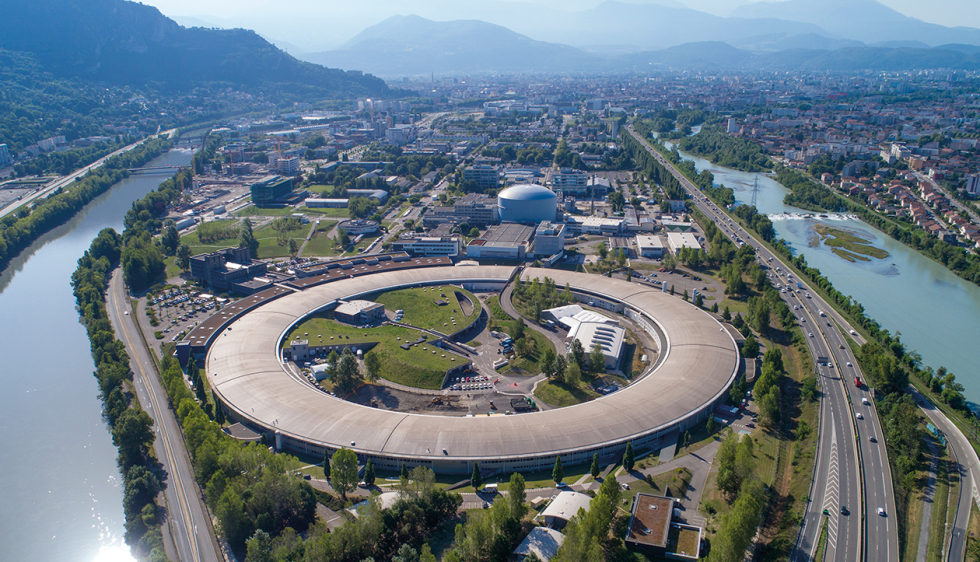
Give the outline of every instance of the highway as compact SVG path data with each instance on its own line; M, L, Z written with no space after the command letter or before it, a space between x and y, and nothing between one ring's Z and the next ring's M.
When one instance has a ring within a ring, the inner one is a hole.
M20 200L12 202L0 211L0 218L37 199L46 197L58 189L68 185L76 179L82 177L90 171L102 166L106 161L112 157L129 151L149 140L161 135L168 135L172 137L176 129L172 129L156 135L153 135L115 151L105 156L90 164L79 169L66 176L57 179L50 182L45 186L34 193Z
M898 559L898 532L891 475L883 440L883 434L872 397L863 384L865 379L838 324L852 330L816 293L787 289L782 298L801 309L795 310L808 340L820 340L808 343L816 358L826 357L834 367L817 365L821 378L822 397L818 462L815 469L811 500L804 515L805 523L792 560L808 560L813 553L799 553L801 545L815 545L819 531L819 515L826 508L830 514L830 528L837 524L836 537L828 532L828 543L834 538L833 552L828 544L828 558L832 551L836 560L888 561ZM646 142L630 126L629 131L663 165L674 175L693 199L697 208L737 244L744 242L755 248L758 261L767 266L782 279L781 283L793 287L797 281L781 258L744 230ZM838 484L837 506L846 499L850 515L844 515L825 506L834 505L834 479ZM856 375L862 382L861 389L852 384ZM864 555L854 557L855 548ZM868 398L869 405L862 404L862 398ZM820 310L832 316L820 316ZM878 515L879 508L884 509L884 515ZM853 439L853 444L848 448L848 439ZM837 455L832 455L835 442ZM861 499L857 504L849 498ZM825 418L828 407L831 415Z
M130 356L134 390L141 405L154 420L156 437L154 444L155 453L166 474L164 495L166 499L167 516L166 521L175 547L176 560L194 562L223 562L224 558L216 540L207 511L194 479L194 472L182 438L182 433L175 417L169 408L166 394L156 373L152 358L142 340L130 311L128 295L122 279L121 268L116 268L110 281L107 302L108 313L118 338L123 341Z

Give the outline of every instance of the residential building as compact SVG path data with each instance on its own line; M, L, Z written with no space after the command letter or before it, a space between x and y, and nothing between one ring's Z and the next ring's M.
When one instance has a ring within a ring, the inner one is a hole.
M589 188L589 174L583 171L567 168L561 168L551 173L551 187L554 192L581 198L587 196Z
M277 161L277 171L284 176L295 176L298 172L300 168L300 158L296 156L280 158Z
M482 192L491 189L497 189L499 186L499 174L496 168L492 166L484 164L478 164L463 170L463 181L476 181L476 189Z
M969 174L965 176L965 188L966 192L976 196L980 191L980 174Z
M500 222L499 216L498 203L497 199L483 194L475 193L471 193L466 195L455 203L453 209L453 213L458 222L466 222L472 226L478 226L483 227Z

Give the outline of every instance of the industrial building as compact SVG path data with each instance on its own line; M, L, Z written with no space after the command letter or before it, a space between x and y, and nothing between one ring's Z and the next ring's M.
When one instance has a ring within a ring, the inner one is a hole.
M679 250L684 247L700 250L701 246L696 235L692 233L682 232L672 232L667 234L668 245L672 253L676 255Z
M334 311L335 319L348 324L361 325L369 324L377 320L383 320L385 317L385 308L383 304L373 302L364 300L353 300L349 301L341 301Z
M488 259L500 259L523 260L531 248L531 239L534 232L534 227L515 223L506 223L489 229L481 238L472 240L467 247L466 252L467 257L473 259L483 258Z
M654 259L661 259L664 254L665 245L660 236L652 235L636 235L637 253L642 257Z
M499 173L495 167L484 164L478 164L463 170L463 181L476 181L476 188L480 191L485 191L491 189L497 189L499 186Z
M618 369L624 343L625 330L621 327L604 322L578 322L569 330L569 341L578 340L587 352L591 351L596 344L600 345L604 358L604 369L609 370Z
M522 184L513 186L504 190L497 195L500 221L538 224L543 221L556 221L557 209L557 194L543 186L532 184Z
M563 251L565 242L566 225L561 223L555 223L548 221L542 221L535 230L534 241L534 248L533 252L534 256L553 256Z
M563 491L556 496L540 515L544 520L546 526L559 531L565 527L569 520L576 516L581 508L588 513L592 497L582 493L571 491Z
M414 256L445 256L456 257L463 253L463 241L457 236L449 237L419 236L413 233L405 233L392 243L392 251L404 251Z
M255 277L267 273L267 263L251 260L248 247L243 248L228 248L210 253L190 257L190 273L193 278L199 280L202 284L217 290L225 291L232 290L249 294L255 292L253 287L243 285Z
M634 496L631 508L631 515L625 541L629 545L645 550L655 556L683 560L687 559L694 560L700 559L701 528L673 522L676 499L643 493L639 493Z
M251 186L250 190L252 203L257 204L263 204L274 203L290 194L293 188L293 183L291 178L286 178L276 175L271 175L262 178Z
M305 206L309 208L347 208L349 199L343 198L307 198L304 203Z
M378 199L381 204L384 204L387 200L389 196L388 192L380 189L348 189L347 193L349 197L362 197L370 199Z
M577 235L582 234L587 234L611 236L617 235L623 231L625 219L616 217L609 218L593 216L579 217L573 216L569 218L567 223L571 234Z

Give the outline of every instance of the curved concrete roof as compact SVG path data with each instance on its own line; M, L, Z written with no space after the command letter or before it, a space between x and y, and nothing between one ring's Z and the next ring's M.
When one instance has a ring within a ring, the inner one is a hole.
M510 201L551 200L557 199L556 193L546 187L536 184L520 184L506 188L498 194L498 202L502 199Z
M530 457L582 449L629 440L652 432L704 407L726 390L738 368L738 356L733 339L714 318L685 302L655 290L619 280L558 270L530 269L524 272L523 279L552 277L561 288L567 281L573 288L619 300L645 312L661 326L669 341L667 356L655 371L626 389L581 405L533 413L507 416L461 417L435 416L380 410L337 399L291 377L277 358L277 343L290 326L308 314L337 299L407 285L508 279L514 268L495 266L469 266L405 270L336 281L270 302L233 323L212 345L205 364L211 386L225 404L254 423L302 440L335 448L349 447L360 453L407 458L453 460Z

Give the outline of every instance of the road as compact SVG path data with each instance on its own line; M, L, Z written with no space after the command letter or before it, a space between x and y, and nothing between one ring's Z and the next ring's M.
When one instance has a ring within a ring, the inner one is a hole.
M913 387L909 386L907 390L913 395L922 410L932 423L945 434L959 468L961 485L959 489L959 496L956 500L957 506L952 526L947 560L962 561L965 556L967 530L971 508L971 500L980 506L980 493L978 493L977 484L980 480L980 459L968 440L961 430L950 421L948 417L927 399L916 391Z
M194 472L182 438L182 434L175 417L169 408L166 394L155 371L153 361L141 339L130 310L128 296L122 278L121 270L117 267L110 282L107 302L108 314L118 337L123 341L130 356L134 390L140 403L153 419L156 436L153 449L166 474L165 489L167 520L176 550L176 559L181 561L204 562L224 562L223 557L212 528L210 519L194 479Z
M792 560L808 560L813 553L799 552L801 545L815 545L819 534L819 515L827 505L834 505L834 493L838 496L838 505L847 499L850 515L845 516L828 508L832 524L838 525L833 554L835 560L863 560L887 562L898 558L898 532L891 475L883 442L880 438L883 434L871 394L853 384L854 376L865 380L846 340L834 320L838 320L848 331L852 330L818 294L788 289L783 298L800 308L796 312L810 321L801 321L811 350L816 358L826 357L834 367L817 365L822 384L819 447L810 503L804 515L805 522ZM630 128L629 132L674 175L693 199L697 208L737 244L748 243L756 250L757 260L777 272L783 283L792 286L796 281L783 261L709 200L684 176ZM854 498L857 491L861 500L857 505L847 498ZM884 508L885 516L878 516L878 508ZM870 398L868 406L861 403L864 397ZM830 312L830 317L821 316L819 311ZM847 445L852 438L857 450ZM835 491L832 485L836 478L839 488ZM855 548L864 555L854 557ZM855 418L859 412L864 419Z
M106 161L112 157L129 151L151 139L161 135L167 135L172 137L176 130L174 129L150 136L144 139L117 150L103 157L89 165L81 168L70 174L52 181L45 186L29 196L24 197L22 200L14 201L0 211L0 218L37 199L46 197L58 189L68 185L78 178L83 176L92 170L102 166Z

